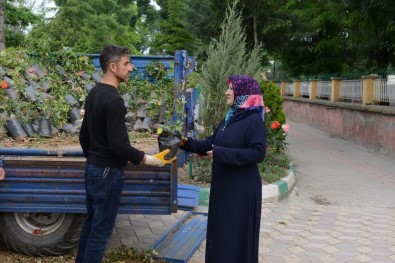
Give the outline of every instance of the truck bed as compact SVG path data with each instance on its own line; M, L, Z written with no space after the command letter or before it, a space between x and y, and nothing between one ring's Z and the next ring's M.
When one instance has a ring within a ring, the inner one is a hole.
M20 147L6 148L0 148L0 156L3 160L6 177L0 184L0 212L48 212L71 213L86 213L85 202L84 175L85 160L80 149L73 147L65 147L54 150L35 148L24 148ZM125 183L119 213L124 214L169 214L177 211L177 161L162 167L155 167L144 165L134 165L129 163L125 169Z

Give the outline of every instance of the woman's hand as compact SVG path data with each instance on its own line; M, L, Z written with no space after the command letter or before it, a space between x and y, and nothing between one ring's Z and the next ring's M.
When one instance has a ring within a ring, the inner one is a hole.
M188 138L186 137L182 138L181 137L180 146L184 146L188 140Z
M206 152L206 153L209 157L209 158L213 159L213 153L214 145L212 145L212 150Z
M1 166L0 169L0 180L3 180L5 177L5 172L3 168Z

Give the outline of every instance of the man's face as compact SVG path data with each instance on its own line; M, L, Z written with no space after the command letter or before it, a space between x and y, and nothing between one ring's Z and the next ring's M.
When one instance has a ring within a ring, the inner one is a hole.
M115 63L115 69L114 74L120 82L124 82L129 80L130 76L130 72L134 71L133 70L134 65L130 62L129 58L130 57L126 55L122 57L121 58L119 62Z

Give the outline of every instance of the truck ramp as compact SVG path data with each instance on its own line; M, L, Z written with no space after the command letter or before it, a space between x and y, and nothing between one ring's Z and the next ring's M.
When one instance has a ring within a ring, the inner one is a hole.
M156 255L156 257L173 263L186 263L190 258L206 237L207 223L207 213L191 211L186 214L170 229L150 248Z

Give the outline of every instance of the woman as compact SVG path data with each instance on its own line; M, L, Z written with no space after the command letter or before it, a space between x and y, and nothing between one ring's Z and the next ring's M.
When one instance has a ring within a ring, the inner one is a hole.
M201 154L206 154L212 158L212 176L210 193L208 221L206 243L205 263L258 263L259 234L262 196L262 184L257 164L264 160L266 148L266 129L264 123L263 99L260 87L256 80L248 76L231 76L228 80L229 87L226 91L227 103L230 107L224 120L220 123L211 136L204 140L194 140L190 138L183 140L181 148L186 151Z

